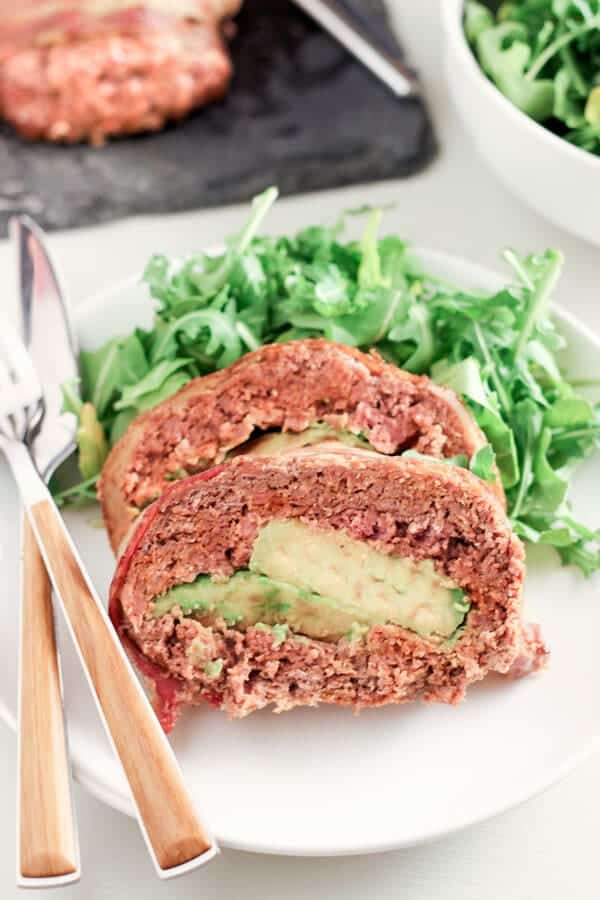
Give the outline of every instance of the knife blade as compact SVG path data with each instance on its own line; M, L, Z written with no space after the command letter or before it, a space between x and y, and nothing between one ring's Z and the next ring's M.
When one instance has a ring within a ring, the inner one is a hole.
M61 385L68 381L73 383L75 390L78 379L77 347L70 323L60 279L47 251L43 232L27 214L11 218L11 233L17 245L22 317L22 329L25 342L32 356L44 393L44 402L41 419L35 424L29 443L38 469L46 480L74 449L77 422L72 414L62 412Z
M80 877L79 846L72 794L59 665L50 582L31 526L26 516L23 521L23 541L19 663L18 764L17 795L17 882L20 887L57 887L76 882ZM76 424L74 417L61 414L59 386L63 379L75 378L77 370L75 347L60 284L45 247L42 232L27 216L17 216L10 220L10 233L16 248L23 338L32 354L45 390L45 399L30 435L39 471L46 480L74 445Z
M344 0L292 0L328 32L399 97L414 97L419 95L420 90L415 73L369 33L367 25L349 6Z

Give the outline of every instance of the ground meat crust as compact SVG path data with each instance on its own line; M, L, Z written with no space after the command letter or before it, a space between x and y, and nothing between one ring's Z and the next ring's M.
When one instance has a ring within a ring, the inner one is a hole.
M187 5L194 15L184 16L153 9L151 4L114 3L116 10L97 16L86 3L60 2L45 9L43 4L25 3L24 11L7 16L0 24L0 112L24 137L72 143L86 140L99 145L109 136L161 129L168 120L182 118L193 109L223 96L229 85L233 69L221 34L218 5L214 0L198 0Z
M383 361L380 357L317 338L267 346L245 356L231 367L191 382L176 395L135 420L111 452L103 470L99 488L105 521L113 549L117 550L137 512L163 492L175 473L183 469L190 473L221 462L226 452L248 441L256 430L277 429L300 432L318 420L365 436L376 451L393 455L409 448L438 458L463 453L470 456L487 441L457 396L424 376L415 376ZM503 496L499 479L490 488Z
M416 699L457 703L469 685L492 671L520 675L540 668L548 655L537 629L522 624L521 597L525 571L522 544L512 533L501 505L471 473L439 462L389 458L364 450L320 448L285 457L255 458L239 457L231 463L176 483L142 515L118 566L111 589L110 610L112 620L146 678L153 684L156 707L165 728L171 728L181 706L206 700L238 718L270 704L277 712L322 702L361 708ZM419 560L432 559L436 568L464 589L472 604L463 633L449 649L392 624L372 627L364 641L322 641L292 636L277 645L272 633L251 627L243 633L220 620L207 624L173 610L160 618L152 615L151 600L175 584L192 581L201 573L228 575L247 566L257 530L271 518L296 518L310 526L340 529L380 551ZM198 641L225 664L217 676L209 677L193 653Z

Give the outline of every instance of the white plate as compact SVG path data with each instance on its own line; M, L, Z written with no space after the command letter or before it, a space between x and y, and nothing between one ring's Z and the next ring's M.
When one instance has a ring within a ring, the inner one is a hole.
M553 655L546 674L512 683L495 677L471 689L467 701L457 708L419 704L366 711L359 718L342 709L299 710L277 717L266 711L233 723L210 707L188 711L171 737L190 789L223 845L255 851L284 854L328 855L372 852L418 844L478 822L526 799L556 781L600 745L599 579L585 580L576 570L561 568L549 549L531 555L526 591L527 617L540 622ZM126 814L132 811L124 778L104 736L63 624L59 624L70 740L76 778L96 796ZM0 607L0 715L14 728L16 690L18 510L15 490L4 465L0 465L2 596ZM151 305L143 288L131 280L78 308L77 329L83 346L92 347L111 336L151 320ZM114 565L104 532L98 527L99 512L67 513L68 524L103 598L106 594ZM561 328L571 342L566 364L573 376L600 377L600 342L577 322L560 312ZM428 269L462 286L495 290L502 281L479 267L426 250L419 254ZM575 512L586 521L598 525L600 458L595 456L576 475Z

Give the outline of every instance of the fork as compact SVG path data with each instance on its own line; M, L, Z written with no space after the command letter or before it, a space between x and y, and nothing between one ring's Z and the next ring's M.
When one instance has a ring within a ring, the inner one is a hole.
M168 878L190 870L212 858L218 850L216 843L196 814L171 747L151 709L149 702L129 663L47 488L37 471L25 442L28 430L41 409L42 393L32 361L15 331L3 321L0 325L0 443L21 494L25 509L86 675L109 740L120 760L131 789L139 823L157 872L161 878Z

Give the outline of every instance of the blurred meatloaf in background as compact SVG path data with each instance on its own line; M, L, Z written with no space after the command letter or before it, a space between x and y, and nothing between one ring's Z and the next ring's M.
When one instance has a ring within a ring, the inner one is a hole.
M168 120L180 119L194 109L224 96L231 80L232 67L223 36L223 22L238 11L242 0L149 0L141 5L118 0L30 0L16 4L10 0L0 0L0 114L27 138L71 143L85 141L100 145L110 136L160 130Z

